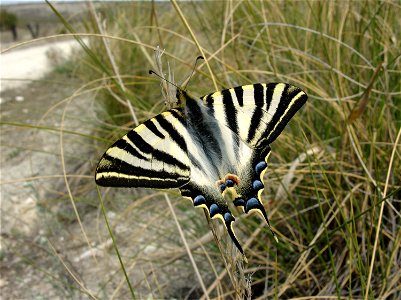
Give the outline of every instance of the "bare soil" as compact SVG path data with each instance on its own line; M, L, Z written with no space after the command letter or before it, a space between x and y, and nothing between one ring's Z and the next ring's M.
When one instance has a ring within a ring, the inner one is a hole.
M49 229L57 223L48 216L56 216L62 205L56 201L65 190L59 177L55 176L63 173L60 164L60 139L57 131L31 128L36 126L56 129L60 127L61 117L64 107L58 103L72 95L79 83L66 74L54 72L37 81L25 81L15 78L18 84L1 90L0 160L1 168L1 234L0 267L1 274L0 285L2 299L16 299L82 297L72 281L65 273L54 253L49 253L49 237L55 245L68 239L64 235L54 236L56 230ZM60 23L47 5L42 4L4 5L0 7L16 14L19 20L18 41L12 41L11 32L5 31L1 33L1 50L32 38L26 27L28 23L40 23L40 37L60 33ZM82 12L82 4L57 4L58 9L67 16L72 16ZM69 109L81 115L83 111L88 119L94 115L94 111L83 107L81 103L92 100L86 96L72 105ZM38 67L38 78L44 75L39 57L32 52L31 62ZM17 70L29 70L27 63L22 59L11 64ZM74 127L72 120L67 118L66 127ZM37 47L38 43L31 43L30 49ZM37 180L38 176L48 178L44 180ZM76 168L82 161L72 164ZM2 87L9 83L2 80ZM89 133L91 128L80 131ZM68 230L74 231L75 223ZM9 62L3 61L2 68ZM48 209L57 211L49 214ZM65 141L68 145L69 136Z

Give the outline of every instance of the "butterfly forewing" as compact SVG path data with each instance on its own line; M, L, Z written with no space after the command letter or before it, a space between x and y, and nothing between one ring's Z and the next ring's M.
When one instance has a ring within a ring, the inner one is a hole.
M181 128L185 131L185 120L179 110L174 109L160 114L154 118L148 120L129 132L109 148L103 156L98 165L96 171L96 181L98 185L106 186L129 187L174 188L179 187L189 181L190 175L190 166L187 151L187 145L185 140L178 130Z
M217 92L201 97L205 105L213 109L217 119L223 124L238 134L242 141L254 148L262 148L272 143L278 136L292 117L307 100L306 94L300 89L294 86L283 83L275 83L263 84L259 83L257 84L241 86Z

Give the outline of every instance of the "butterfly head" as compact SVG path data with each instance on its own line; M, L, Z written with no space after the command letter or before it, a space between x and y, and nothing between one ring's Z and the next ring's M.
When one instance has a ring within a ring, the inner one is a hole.
M183 89L177 87L176 96L178 105L182 107L184 107L189 99L193 99L188 93L188 92Z

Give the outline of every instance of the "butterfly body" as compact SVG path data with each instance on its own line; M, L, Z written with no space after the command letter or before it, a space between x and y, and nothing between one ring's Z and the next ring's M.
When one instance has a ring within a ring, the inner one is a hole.
M206 208L212 218L220 218L238 249L243 253L242 247L235 236L232 226L235 219L227 203L231 201L246 212L257 211L269 222L261 200L261 194L264 188L263 175L267 166L267 158L270 152L270 144L274 141L297 110L306 102L307 95L297 87L281 83L269 83L242 86L213 93L197 99L182 90L177 89L177 99L181 106L162 113L138 126L110 147L103 156L96 170L96 183L105 186L167 188L179 188L183 196L192 198L194 206Z

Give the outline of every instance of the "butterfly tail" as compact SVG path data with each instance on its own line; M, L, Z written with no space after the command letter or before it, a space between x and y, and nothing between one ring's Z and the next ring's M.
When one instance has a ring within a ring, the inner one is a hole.
M187 197L192 199L195 207L201 207L207 209L209 214L210 218L214 219L218 218L221 219L230 237L235 245L242 255L244 255L244 252L237 238L233 229L233 224L235 219L227 206L217 201L213 201L207 197L205 192L201 189L191 184L187 184L179 188L183 197Z

